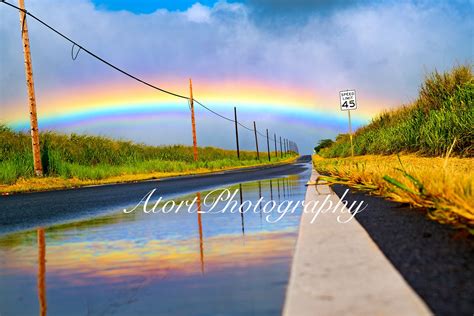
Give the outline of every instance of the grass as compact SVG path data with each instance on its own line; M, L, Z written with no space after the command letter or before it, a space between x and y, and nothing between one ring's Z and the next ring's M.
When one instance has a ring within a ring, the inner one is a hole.
M474 178L472 174L474 167L474 158L462 158L422 157L415 155L369 155L350 158L324 158L314 155L313 160L314 167L325 176L320 177L332 183L345 184L357 189L366 190L398 202L407 203L414 206L425 208L429 217L441 223L470 229L474 234Z
M348 135L339 135L334 143L320 150L313 158L314 167L323 174L321 178L333 183L345 184L357 189L366 190L398 202L406 203L426 210L429 217L439 222L467 229L474 235L474 204L473 200L474 184L474 130L474 79L471 66L459 66L446 73L441 74L435 72L427 77L420 89L418 98L412 103L395 110L384 112L369 124L357 130L354 136L354 158L350 158L350 141Z
M412 103L391 111L386 111L374 119L368 125L357 130L354 135L354 151L356 155L378 154L415 153L426 156L439 156L445 153L456 139L453 154L464 157L474 157L474 78L471 66L457 66L449 72L441 74L435 71L426 78L420 89L418 98ZM340 134L333 145L320 150L318 154L324 157L346 157L350 155L350 145L349 134Z
M191 168L185 171L167 171L161 172L155 171L144 173L126 173L115 176L112 176L100 179L80 179L76 177L68 178L54 176L42 177L22 178L18 179L15 183L7 185L0 185L0 194L6 194L62 189L75 188L84 186L132 182L156 179L179 176L203 174L215 171L229 170L247 167L259 166L263 164L268 164L268 162L260 162L253 160L242 163L239 165L235 164L227 167L222 166L218 168ZM297 156L291 156L283 159L272 159L271 164L277 164L293 162Z
M176 175L208 172L233 168L280 162L295 156L295 154L288 155L281 158L272 154L271 162L267 160L265 152L260 162L256 160L256 153L252 151L240 151L241 160L237 159L235 151L211 147L199 148L199 161L194 163L192 147L179 145L169 146L151 146L97 136L90 136L73 134L69 135L48 132L40 134L42 158L42 163L45 174L44 179L35 179L33 173L31 146L30 136L24 133L15 132L4 125L0 125L0 192L15 192L68 187L73 187L83 185L141 180Z

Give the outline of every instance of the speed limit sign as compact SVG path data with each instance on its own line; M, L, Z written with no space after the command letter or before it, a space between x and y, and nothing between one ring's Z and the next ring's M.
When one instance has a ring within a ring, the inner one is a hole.
M353 137L351 119L351 110L353 110L357 109L356 97L356 93L355 90L344 90L346 91L341 91L339 92L340 98L340 105L341 111L347 111L348 114L349 132L351 147L351 152L353 158L354 156L354 152Z
M355 90L346 90L344 91L340 91L340 107L342 111L353 110L357 109L356 97L356 93Z

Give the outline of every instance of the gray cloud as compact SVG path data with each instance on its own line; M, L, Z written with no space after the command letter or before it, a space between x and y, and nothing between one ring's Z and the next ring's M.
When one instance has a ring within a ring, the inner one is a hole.
M268 1L253 0L248 5L220 2L210 8L197 4L185 12L170 12L162 9L147 15L137 15L124 11L113 12L97 11L89 1L81 0L64 2L49 0L32 0L27 2L30 10L90 49L119 66L146 77L163 76L221 79L248 77L299 85L316 92L333 93L347 87L356 88L362 97L381 98L391 101L386 106L405 102L415 97L419 85L425 73L434 69L446 70L456 63L473 62L473 18L466 19L466 13L448 2L429 4L425 2L410 2L355 5L341 9L343 0L331 6L324 1L316 1L317 5L327 8L327 14L307 14L303 23L282 23L279 27L271 28L255 22L255 11L258 6L270 5ZM70 55L71 46L30 19L29 24L35 76L38 93L93 81L105 85L108 81L123 79L121 75L105 67L82 52L76 61L72 61ZM0 9L0 40L1 46L0 99L2 105L12 99L24 99L25 91L18 13L2 5ZM295 139L305 143L304 149L309 150L319 135L317 129L309 131L296 127ZM289 2L279 1L271 10L286 10ZM295 5L304 8L306 1L299 0ZM323 136L333 136L338 132L334 130ZM313 133L314 137L308 138L307 133ZM213 136L210 129L205 135Z

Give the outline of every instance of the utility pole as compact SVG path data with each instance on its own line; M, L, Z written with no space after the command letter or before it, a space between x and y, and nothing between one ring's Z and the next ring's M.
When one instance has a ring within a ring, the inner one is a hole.
M268 129L266 129L267 144L268 160L269 161L271 161L270 151L269 136Z
M258 142L257 131L256 127L256 123L257 122L253 121L254 131L255 138L256 148L257 156L257 160L260 160L259 151Z
M193 144L193 149L194 161L198 161L198 153L197 144L196 129L195 120L194 107L193 98L192 85L192 81L190 77L189 81L190 87L190 100L189 98L190 103L191 115L192 126Z
M282 144L282 140L281 136L279 137L280 143L280 153L281 159L283 157Z
M275 157L278 157L277 144L277 137L275 132L274 134L274 141L275 153Z
M41 157L39 135L37 116L36 103L33 75L32 65L28 32L28 29L26 19L26 12L24 4L24 0L19 0L20 13L20 24L23 47L26 81L28 93L28 97L30 116L30 128L32 143L32 147L34 167L34 172L36 176L43 176L43 170L41 161Z
M240 158L239 139L238 136L238 128L237 111L235 106L234 108L234 114L235 130L236 138L237 156L239 160Z

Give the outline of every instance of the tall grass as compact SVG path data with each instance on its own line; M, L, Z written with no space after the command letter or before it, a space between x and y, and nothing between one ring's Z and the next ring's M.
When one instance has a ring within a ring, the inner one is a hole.
M439 222L469 229L474 235L474 180L472 173L474 166L474 159L470 158L446 157L421 157L417 155L368 155L351 158L325 158L315 155L313 159L313 164L318 171L324 175L319 178L330 182L344 184L360 190L366 190L372 193L386 197L398 202L407 203L425 210L430 218Z
M417 153L428 156L439 156L446 152L454 142L453 153L459 156L470 157L474 156L474 78L471 66L464 65L455 67L449 72L441 74L435 71L426 78L420 89L418 98L413 103L391 111L386 111L376 118L368 125L357 130L354 136L354 151L356 155L374 154ZM318 153L324 157L345 157L350 155L350 141L348 135L340 135L332 146L323 149Z
M104 137L72 134L66 135L50 132L40 134L43 170L47 176L57 176L65 178L75 178L83 180L96 180L128 174L138 174L156 172L182 172L205 168L212 170L230 167L251 165L256 164L256 153L251 151L241 151L240 155L241 159L237 159L235 151L210 147L198 148L200 162L193 162L193 147L180 145L166 146L150 146L142 144L136 144L129 141L119 141ZM33 176L31 145L31 140L28 134L16 132L0 124L0 184L12 184L20 178L28 178ZM272 163L281 159L272 157Z

